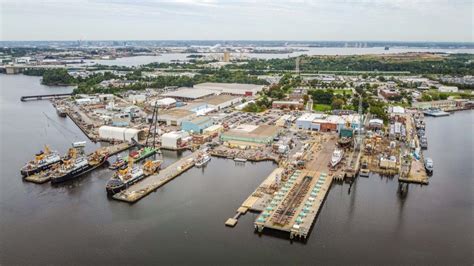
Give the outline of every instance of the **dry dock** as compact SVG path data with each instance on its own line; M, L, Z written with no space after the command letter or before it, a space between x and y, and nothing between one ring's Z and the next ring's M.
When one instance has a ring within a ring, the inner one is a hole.
M158 174L152 175L141 181L118 193L113 196L113 199L130 203L136 202L165 184L181 174L190 168L194 166L195 162L198 152L196 151L189 155L182 158L159 172Z
M290 238L299 237L306 238L329 190L333 178L325 173L305 170L297 170L280 189L275 195L271 202L267 205L262 213L258 217L254 224L256 229L260 232L266 228L289 232Z
M49 171L44 171L39 173L25 177L24 179L25 181L40 184L48 182L50 179ZM127 150L133 146L127 143L120 143L122 144L113 145L99 148L99 150L104 150L108 152L109 156L111 156L121 152Z

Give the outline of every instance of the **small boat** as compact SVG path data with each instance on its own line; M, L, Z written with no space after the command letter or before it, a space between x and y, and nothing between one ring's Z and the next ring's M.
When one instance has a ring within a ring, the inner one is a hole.
M150 160L144 163L142 167L133 164L133 159L130 159L128 166L123 169L119 169L110 180L106 183L106 190L109 195L112 195L121 191L127 188L133 184L159 171L162 162L159 160L152 161Z
M195 164L196 167L201 167L208 163L211 159L211 157L206 153L204 153L199 155Z
M58 116L62 117L66 117L67 113L66 114L66 109L64 107L60 106L56 106L56 111L58 115Z
M331 159L331 166L334 167L341 162L341 161L343 157L343 150L337 149L333 152Z
M434 164L432 159L430 158L426 158L424 162L424 164L425 168L428 173L432 173L434 169Z
M363 162L361 166L360 173L359 171L359 176L364 177L369 177L370 171L368 168L368 166L367 162Z
M420 147L423 149L427 149L428 147L428 143L427 138L424 134L422 137L421 135L420 142Z
M48 146L45 146L45 147L44 151L41 151L35 155L35 159L27 163L21 168L20 172L22 176L27 176L41 172L41 171L46 170L50 168L55 164L61 162L61 158L58 152L54 151L51 151Z
M247 160L248 159L240 158L234 158L234 161L239 162L246 162Z

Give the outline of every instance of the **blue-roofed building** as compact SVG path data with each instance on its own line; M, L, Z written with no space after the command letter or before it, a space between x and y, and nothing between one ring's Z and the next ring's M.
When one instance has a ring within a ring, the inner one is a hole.
M191 120L183 121L181 125L181 129L188 132L199 133L200 135L203 131L203 130L207 128L213 124L213 122L211 118L205 116L201 116Z

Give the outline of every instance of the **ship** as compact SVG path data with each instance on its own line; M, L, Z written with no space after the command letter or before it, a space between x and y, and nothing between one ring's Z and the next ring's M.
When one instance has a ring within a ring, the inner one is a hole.
M159 171L162 162L159 160L152 161L150 160L145 162L142 167L133 164L133 159L130 159L128 165L124 168L118 170L111 179L107 182L106 186L106 190L107 194L112 195L121 191L127 188L133 184Z
M428 174L432 174L434 169L434 164L432 159L430 158L426 158L424 162L424 164L426 171Z
M337 149L333 152L331 159L331 166L334 167L341 162L341 161L343 157L343 150Z
M157 153L158 149L149 147L144 147L137 151L132 151L128 156L134 160L134 162L138 162L147 158ZM118 169L122 167L128 163L128 157L123 159L119 159L115 162L109 167L112 171Z
M211 159L211 158L208 153L203 153L199 155L197 159L195 164L197 168L198 167L201 167L208 163Z
M61 106L56 106L55 109L56 107L56 111L58 115L58 116L62 117L66 117L67 115L65 107Z
M420 147L423 149L427 149L428 147L428 143L427 138L424 134L422 137L421 135L420 142Z
M46 144L44 151L41 151L35 155L35 159L27 163L21 168L20 172L22 176L27 176L38 173L45 170L50 169L54 164L59 163L61 162L61 158L58 152L54 151L51 151L47 145Z
M105 163L108 157L108 153L102 150L98 150L88 155L78 154L78 147L74 147L69 149L68 155L62 160L62 164L51 175L51 183L55 184L71 180L87 173L99 167Z
M352 138L350 137L343 137L339 139L338 142L338 143L340 147L344 147L350 145L352 141Z
M370 171L368 167L368 163L366 162L362 162L361 168L359 174L360 177L369 177L370 173Z

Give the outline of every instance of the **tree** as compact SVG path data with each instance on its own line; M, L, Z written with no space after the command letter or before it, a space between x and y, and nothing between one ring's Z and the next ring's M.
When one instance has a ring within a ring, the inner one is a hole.
M344 104L344 100L340 98L333 98L332 103L332 108L335 109L341 109Z

